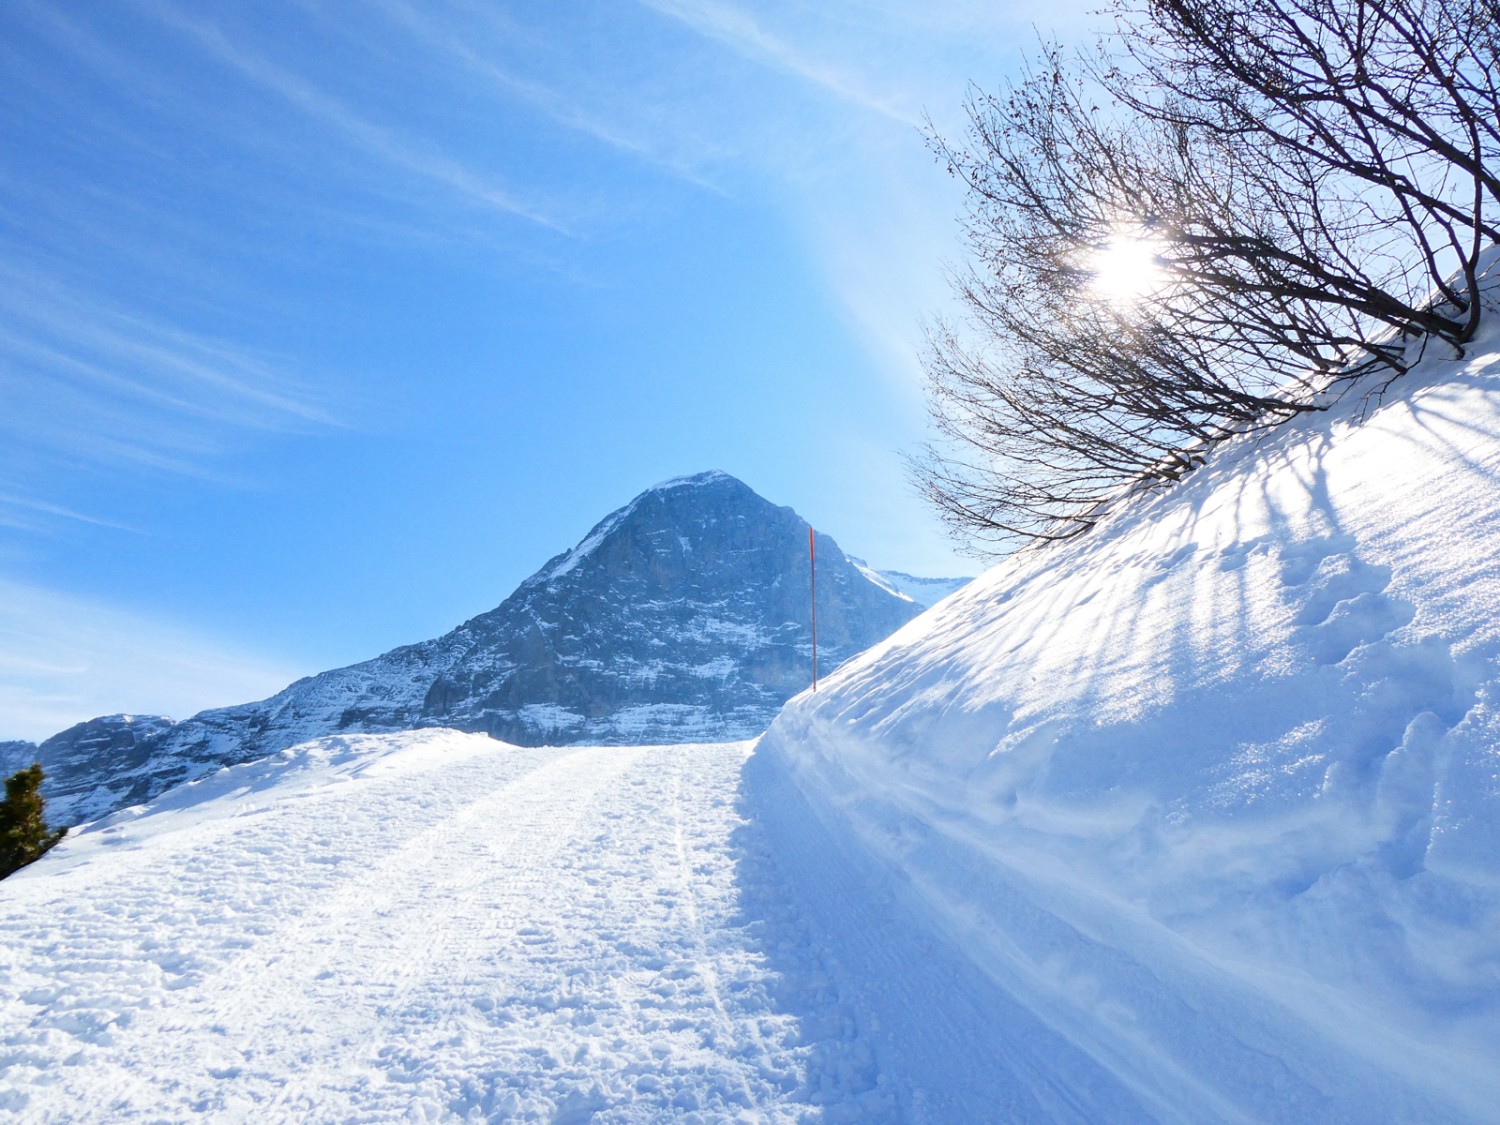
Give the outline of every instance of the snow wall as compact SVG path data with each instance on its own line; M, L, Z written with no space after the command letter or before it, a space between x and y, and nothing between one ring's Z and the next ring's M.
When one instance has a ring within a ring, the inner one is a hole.
M801 872L807 899L831 915L851 903L883 903L856 924L900 930L912 953L905 963L868 971L968 980L964 995L936 999L927 1040L963 1043L993 1071L976 1091L1016 1119L1374 1121L1500 1121L1500 339L1492 332L1460 359L1431 357L1390 387L1355 386L1330 410L1224 446L1179 486L1139 498L1082 539L1015 555L789 705L762 740L754 765L786 836L825 850ZM909 1117L951 1118L974 1064L941 1050L905 1065L939 1102L929 1112L907 1091ZM829 892L840 880L880 886L878 896ZM882 1020L880 988L870 986L868 1020Z

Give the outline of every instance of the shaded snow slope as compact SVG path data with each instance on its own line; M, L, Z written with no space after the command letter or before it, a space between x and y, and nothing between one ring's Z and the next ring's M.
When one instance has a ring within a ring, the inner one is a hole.
M576 547L553 558L500 605L440 637L299 681L266 700L205 712L129 746L92 742L42 747L48 800L59 823L77 823L142 800L226 764L249 761L321 735L441 726L486 733L520 745L688 742L752 737L764 730L784 702L807 682L811 672L807 524L790 509L772 504L726 473L711 472L658 484L600 522ZM830 669L913 618L921 607L855 568L831 538L818 536L820 666Z
M1493 332L1462 361L1430 359L1375 399L1351 394L1327 413L1221 447L1204 467L1168 492L1143 497L1084 539L1015 556L787 706L762 741L760 758L890 890L891 910L959 957L1068 1049L1031 1062L1026 1020L992 1029L991 1051L1035 1065L1062 1090L1108 1079L1131 1091L1117 1116L1184 1121L1495 1121L1500 1098L1500 363Z

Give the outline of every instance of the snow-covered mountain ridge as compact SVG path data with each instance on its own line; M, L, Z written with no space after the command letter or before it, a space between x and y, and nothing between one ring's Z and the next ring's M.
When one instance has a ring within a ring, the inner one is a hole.
M759 744L758 769L784 774L818 817L888 879L898 903L1059 1039L1052 1081L1083 1092L1099 1077L1123 1084L1134 1102L1082 1113L1093 1120L1494 1121L1500 1090L1500 336L1490 327L1464 360L1431 356L1383 393L1365 383L1328 411L1217 448L1203 467L1167 492L1138 496L1085 538L1017 554L789 704Z
M915 576L904 572L891 570L879 570L870 566L863 560L851 556L850 561L873 582L894 593L910 600L926 609L963 587L973 580L972 576L953 578L939 578Z
M24 741L0 743L0 776L7 776L37 760L43 761L49 774L65 781L69 778L83 780L94 776L104 762L112 770L124 773L138 768L148 759L151 742L175 725L169 717L154 715L116 714L97 717L75 725L45 740L39 745ZM49 783L48 792L57 793L57 789ZM66 823L53 815L54 823Z
M201 713L186 722L150 728L95 719L49 739L37 751L49 776L46 791L56 821L75 824L142 800L224 765L248 761L324 734L444 727L483 733L520 745L668 743L745 738L761 733L784 701L807 682L811 666L807 524L789 508L775 506L726 473L708 472L655 485L598 523L578 545L550 560L495 609L471 619L444 636L296 682L268 700ZM851 563L831 538L818 534L819 667L831 669L921 612L922 605Z

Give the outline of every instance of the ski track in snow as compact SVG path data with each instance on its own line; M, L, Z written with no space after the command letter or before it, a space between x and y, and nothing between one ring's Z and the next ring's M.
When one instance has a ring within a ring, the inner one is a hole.
M850 1027L790 915L771 906L780 897L769 856L741 815L740 776L749 744L532 750L445 732L319 740L310 783L296 785L297 751L244 767L251 785L215 778L226 795L175 810L96 826L5 886L0 912L0 1110L24 1121L224 1120L801 1121L832 1105L857 1105L873 1079L848 1064Z

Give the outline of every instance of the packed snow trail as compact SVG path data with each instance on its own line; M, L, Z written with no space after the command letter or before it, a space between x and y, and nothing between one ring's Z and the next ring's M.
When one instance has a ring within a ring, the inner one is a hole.
M844 1108L852 1119L880 1120L889 1104L794 918L782 908L763 840L742 819L745 744L635 748L521 749L453 731L324 739L177 789L146 810L100 822L0 887L0 1112L27 1121L214 1119L269 1121L426 1119L796 1121Z

